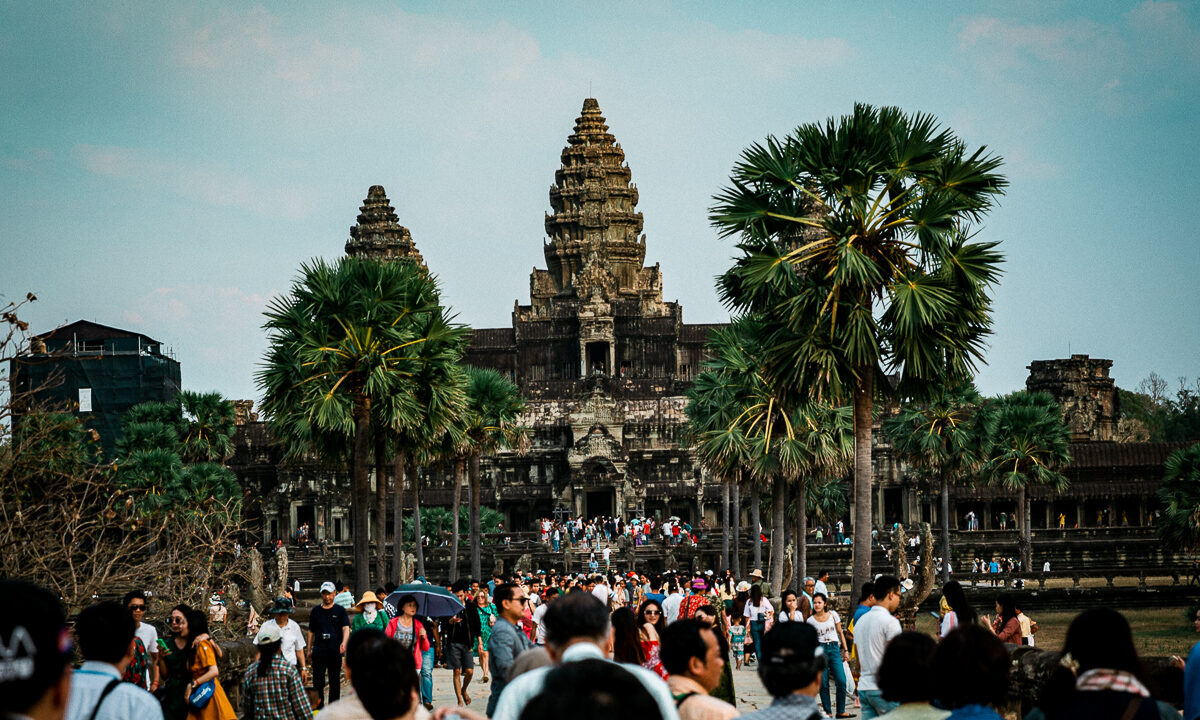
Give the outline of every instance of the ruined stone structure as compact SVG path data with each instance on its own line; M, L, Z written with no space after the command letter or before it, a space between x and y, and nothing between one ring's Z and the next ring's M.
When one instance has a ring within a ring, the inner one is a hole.
M356 225L350 228L350 238L345 245L346 255L382 261L391 261L405 259L413 260L422 267L426 267L424 261L416 247L409 230L398 223L398 218L382 186L376 185L369 188L368 195L360 209Z
M1030 374L1025 384L1029 392L1048 392L1062 405L1065 420L1070 428L1073 442L1114 441L1119 415L1119 402L1114 380L1108 376L1112 360L1090 358L1087 354L1074 354L1069 359L1034 361L1028 366Z
M530 276L530 305L515 305L511 328L475 330L465 360L470 365L493 368L513 378L530 405L523 422L534 430L533 450L523 456L507 453L484 464L485 476L493 478L494 499L516 528L555 511L588 515L657 513L696 519L720 493L690 451L684 437L684 391L700 366L711 325L685 325L679 304L663 300L660 266L647 267L642 213L636 211L638 193L622 150L609 131L596 100L588 98L569 137L549 195L552 212L545 217L547 270L535 269Z

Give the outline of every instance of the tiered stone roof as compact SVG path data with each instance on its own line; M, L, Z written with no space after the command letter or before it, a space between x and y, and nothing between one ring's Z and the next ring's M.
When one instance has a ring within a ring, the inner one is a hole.
M409 230L398 223L398 218L382 186L376 185L370 187L357 218L357 224L350 228L351 239L345 245L346 255L384 261L410 259L427 269L421 255L416 247Z

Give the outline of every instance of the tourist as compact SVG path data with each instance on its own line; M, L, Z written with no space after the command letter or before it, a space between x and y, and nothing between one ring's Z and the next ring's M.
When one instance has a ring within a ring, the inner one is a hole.
M391 619L383 609L384 604L375 592L367 591L359 601L352 607L357 611L351 623L351 634L368 627L372 627L381 631L386 629Z
M721 655L721 646L713 629L707 624L695 619L682 619L667 627L662 639L662 656L663 664L668 673L668 684L681 720L727 720L740 714L734 706L708 694L719 686L724 662Z
M645 656L639 634L640 630L637 615L628 608L621 608L611 613L611 621L613 632L613 660L623 663L642 666L645 661Z
M979 616L966 599L964 591L960 583L956 581L949 581L943 587L943 599L949 608L948 612L944 613L939 626L939 636L943 638L959 626L967 624L976 624Z
M635 718L639 720L659 720L663 718L655 698L626 667L599 659L586 659L547 669L541 692L531 699L521 713L521 720L560 720L569 717L573 720L612 720L616 718ZM485 720L478 717L464 717L463 720Z
M186 684L183 696L188 706L187 716L191 720L236 720L236 716L218 678L219 672L217 664L218 652L213 642L208 637L207 615L199 610L191 610L182 616L184 621L174 626L177 639L183 638L187 648L188 668L191 674L190 682ZM212 681L212 694L199 709L194 699L195 692ZM172 622L176 621L176 614L172 613ZM192 641L202 639L199 643L192 645Z
M1009 671L1011 662L1008 651L995 635L978 625L962 625L943 639L934 652L930 673L934 679L934 697L940 707L950 710L947 720L1001 720L1002 716L996 711L1007 703L1009 688Z
M995 600L995 618L984 615L983 620L985 624L1002 642L1010 644L1021 644L1021 626L1016 614L1015 599L1010 593L1001 593Z
M742 614L747 618L748 628L753 642L756 659L761 661L761 642L763 634L769 629L768 623L774 612L771 604L764 596L760 585L751 585L749 599Z
M608 609L611 592L604 575L598 574L593 579L595 583L592 594Z
M480 636L477 642L477 650L483 675L482 683L489 683L489 659L488 642L490 638L492 628L496 622L498 614L497 608L490 600L487 592L480 590L474 594L474 609L476 613L480 629ZM531 601L537 594L531 594Z
M820 592L813 595L813 614L805 621L818 632L818 641L823 649L826 660L820 692L821 703L826 714L831 714L831 704L829 692L830 676L836 685L836 696L837 718L848 718L852 716L845 711L846 693L846 680L844 672L843 662L848 659L848 648L838 614L827 606L827 597Z
M444 629L444 636L446 643L444 647L446 666L453 671L452 682L458 705L470 705L471 699L468 690L474 671L474 662L471 650L480 634L479 630L473 621L479 618L474 611L467 612L465 608L468 602L469 582L460 579L452 586L452 590L464 606L463 610L445 620Z
M276 599L273 605L266 610L272 618L263 623L256 637L261 636L262 630L273 629L277 630L280 636L281 647L279 655L281 659L296 668L302 683L308 681L305 653L306 643L303 632L297 622L292 621L290 617L294 610L294 606L291 600L283 597Z
M168 626L171 631L171 639L160 646L159 664L161 681L159 695L165 720L184 720L188 715L187 699L185 695L187 686L191 679L191 674L189 669L191 648L187 624L187 617L191 610L189 606L181 604L174 607L168 617Z
M568 594L552 603L546 615L547 651L554 662L561 665L593 659L604 660L610 632L610 619L607 610L591 594L577 592ZM546 686L551 667L541 667L529 671L511 680L501 696L491 720L519 720L525 707ZM630 665L619 665L633 675L655 700L663 720L678 720L679 716L667 685L653 672L644 668Z
M352 592L348 581L341 581L337 587L341 589L336 595L334 599L335 604L339 605L348 611L354 607L354 596Z
M812 614L812 602L813 596L816 591L816 582L814 578L810 576L803 578L801 585L801 593L798 599L798 607L806 618Z
M671 577L666 582L666 586L667 594L666 598L662 603L662 607L665 623L668 625L676 621L679 616L679 609L683 600L682 588L677 578Z
M822 594L829 598L830 594L827 587L827 583L829 576L828 570L820 570L815 580L813 592Z
M487 705L486 713L490 716L495 712L496 705L507 683L509 670L518 655L522 652L533 647L533 643L517 624L523 620L527 602L527 598L523 586L512 584L505 584L497 587L493 598L496 604L499 616L491 631L488 648L493 666L494 679Z
M388 621L384 632L387 637L395 639L403 647L412 653L415 671L423 675L426 659L433 647L429 635L429 625L417 618L418 604L416 598L411 595L404 595L397 601L398 609L396 617ZM432 703L432 689L430 689L428 702Z
M780 611L778 617L777 622L781 623L788 622L804 622L805 618L803 614L798 608L798 598L795 591L789 589L784 591L781 596Z
M243 676L241 701L245 720L311 720L313 713L301 677L296 671L293 664L282 658L280 653L284 643L280 628L264 625L254 640L259 652L259 657L249 665Z
M1038 632L1039 628L1038 624L1022 611L1022 602L1019 598L1014 601L1014 607L1021 630L1021 637L1020 644L1028 646L1035 646L1034 634Z
M339 700L341 693L340 673L343 657L350 634L350 619L344 606L335 603L336 589L333 582L325 582L320 586L321 604L311 609L307 637L308 650L314 677L313 683L316 693L318 706L324 705L325 683L329 684L329 703Z
M934 695L934 679L930 669L937 642L927 634L914 631L906 631L895 637L888 644L876 676L881 695L887 701L899 704L886 715L887 720L943 720L949 715L949 711L935 708L931 705Z
M761 569L755 568L749 574L751 585L759 587L763 595L769 597L770 589L769 585L766 583Z
M58 597L41 587L20 580L0 580L0 646L6 650L0 657L0 717L36 720L61 720L66 714L72 692L73 676L70 666L72 647L64 613Z
M825 665L825 658L813 629L805 623L777 624L764 638L763 660L758 669L759 678L773 699L770 707L742 716L745 720L816 720L821 716L816 700L820 678Z
M419 697L417 672L412 654L373 627L352 635L346 646L346 675L354 691L344 699L331 703L317 715L321 720L416 720Z
M691 594L684 598L680 604L676 619L684 619L693 618L698 609L709 606L717 600L709 592L708 578L701 576L697 576L690 583Z
M158 659L159 650L157 629L152 625L144 621L147 604L146 594L138 589L127 593L124 598L124 604L136 623L136 636L142 647L141 658L135 658L127 670L125 679L153 693L158 689L160 682ZM144 672L139 672L138 667L145 663Z
M744 617L734 615L731 617L732 623L729 628L731 648L734 660L736 664L736 669L741 669L745 659L745 647L746 629Z
M75 625L75 633L84 663L73 675L66 716L67 720L124 720L131 717L140 720L162 720L162 710L157 700L146 690L121 680L139 644L136 635L136 622L125 607L115 602L103 602L84 609L79 615Z
M875 677L888 642L901 632L900 622L892 615L900 605L900 581L893 576L881 575L875 579L872 593L876 603L855 622L853 641L860 667L860 677L858 688L863 720L885 714L896 707L896 703L885 700L880 693Z
M533 613L532 620L534 624L534 635L533 640L535 645L540 647L545 645L545 638L544 617L550 603L556 600L560 595L559 591L548 586L543 596L543 601Z
M717 605L707 604L697 609L691 617L711 627L717 637L723 662L721 676L717 687L709 691L710 696L714 697L736 706L736 696L733 679L733 668L730 655L730 639L722 608Z
M661 662L660 651L661 645L660 640L666 626L661 607L657 601L648 599L642 603L638 612L639 640L642 646L644 659L643 667L655 672L665 680L667 676Z

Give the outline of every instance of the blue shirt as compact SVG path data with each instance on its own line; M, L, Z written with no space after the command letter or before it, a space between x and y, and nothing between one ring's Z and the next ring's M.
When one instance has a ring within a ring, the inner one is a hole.
M1184 680L1184 699L1183 720L1195 720L1200 717L1200 642L1192 648L1186 660Z
M857 622L861 616L870 610L870 606L860 604L856 608L853 614L852 621Z
M989 706L983 705L968 705L953 710L946 720L1004 720L994 709Z
M96 661L87 661L73 674L70 695L65 720L85 720L90 717L105 687L114 679L120 679L120 674L114 665ZM96 716L96 720L126 720L130 718L141 720L163 720L160 703L148 692L130 683L121 682L104 700Z
M517 656L523 651L531 648L533 644L521 629L506 619L498 617L491 630L487 646L490 657L490 665L493 675L491 691L487 705L488 716L494 713L498 700L507 684L509 671Z

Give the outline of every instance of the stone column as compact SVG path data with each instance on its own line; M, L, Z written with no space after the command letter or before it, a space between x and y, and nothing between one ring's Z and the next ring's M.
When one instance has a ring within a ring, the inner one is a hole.
M992 502L987 500L984 504L982 530L988 530L992 529Z

